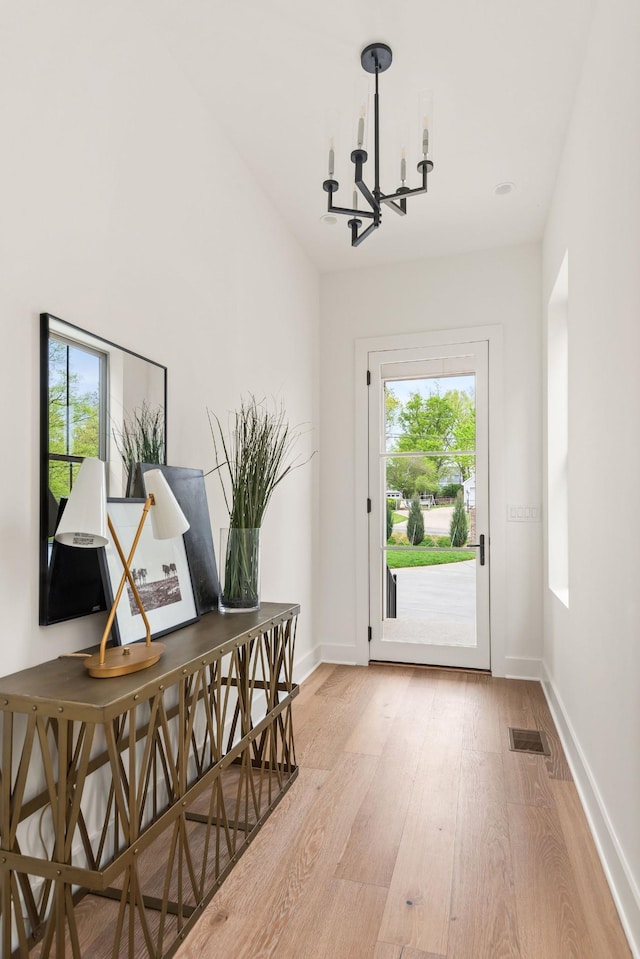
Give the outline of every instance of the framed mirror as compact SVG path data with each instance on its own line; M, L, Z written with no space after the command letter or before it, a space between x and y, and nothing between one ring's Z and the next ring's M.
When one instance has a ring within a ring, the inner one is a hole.
M125 463L131 439L142 423L153 437L158 463L166 464L166 428L167 370L164 366L87 332L48 313L40 315L40 590L39 625L49 625L92 613L106 608L96 551L76 550L54 542L53 536L82 460L87 456L95 456L107 462L108 497L130 496L134 473ZM135 458L155 462L145 447L144 454Z

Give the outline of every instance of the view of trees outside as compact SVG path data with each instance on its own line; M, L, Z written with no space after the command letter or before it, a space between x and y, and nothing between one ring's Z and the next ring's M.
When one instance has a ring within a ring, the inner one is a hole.
M464 607L470 617L462 630L465 644L469 637L469 624L475 624L475 550L466 547L475 518L475 484L470 482L466 495L462 484L475 474L476 422L474 373L408 379L387 380L385 384L386 540L382 573L386 599L385 616L386 629L391 622L421 621L430 620L441 600L435 598L433 582L442 584L443 566L466 563L473 573L457 574L455 603ZM440 605L446 606L454 594L450 591ZM441 567L436 576L425 567ZM396 631L391 634L399 639L402 635Z
M385 382L386 424L386 489L393 492L393 498L387 500L387 548L384 561L390 570L411 566L430 566L462 562L476 557L473 552L459 549L467 544L476 502L465 502L462 484L475 472L476 415L475 410L475 375L454 376ZM439 551L414 553L393 550L393 546L420 546ZM440 507L432 512L430 508L436 505Z
M101 359L98 355L50 337L49 344L49 453L71 457L100 456L100 381ZM49 467L49 487L58 503L60 498L69 494L73 477L81 465L50 458Z
M401 491L405 500L409 500L416 494L442 495L442 489L454 482L460 483L469 478L474 469L475 457L467 452L475 450L475 377L470 375L447 378L391 382L385 383L386 427L386 453L427 453L431 455L391 457L387 460L386 488ZM407 393L408 382L413 383Z
M460 547L465 545L467 541L469 530L469 520L465 509L462 490L457 493L450 525L450 536L451 546L456 547Z

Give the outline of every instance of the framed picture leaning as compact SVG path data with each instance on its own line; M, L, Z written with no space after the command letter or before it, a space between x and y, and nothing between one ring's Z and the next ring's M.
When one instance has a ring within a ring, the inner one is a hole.
M149 621L152 637L156 638L196 621L198 617L183 536L167 540L155 540L151 522L146 520L131 566L132 575ZM145 626L128 582L117 609L113 627L113 634L116 644L124 645L146 639ZM128 557L141 515L144 499L108 499L108 511L124 553ZM122 564L112 543L101 550L101 571L107 603L111 606L122 576Z
M201 615L218 608L219 583L203 471L199 469L140 463L137 466L134 496L146 496L145 475L150 470L160 470L164 476L180 507L190 524L190 529L183 535L191 576L197 611Z

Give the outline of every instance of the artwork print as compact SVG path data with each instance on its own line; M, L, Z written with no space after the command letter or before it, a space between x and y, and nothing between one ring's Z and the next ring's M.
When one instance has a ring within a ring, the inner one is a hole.
M198 619L183 536L165 540L156 540L153 535L151 518L147 517L135 554L131 562L131 573L145 610L154 639ZM114 624L114 636L118 644L123 645L146 639L145 625L135 600L133 591L128 581L117 609ZM143 500L120 499L108 501L108 511L125 556L128 557L142 513ZM103 551L103 572L105 591L111 605L122 576L122 563L112 542Z

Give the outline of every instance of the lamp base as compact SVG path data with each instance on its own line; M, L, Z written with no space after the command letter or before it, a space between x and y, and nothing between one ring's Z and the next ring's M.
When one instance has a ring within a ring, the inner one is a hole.
M105 662L100 665L100 654L96 653L86 659L84 664L90 675L96 678L110 678L124 675L144 669L153 665L159 660L166 648L163 644L153 642L149 644L143 643L105 649Z

